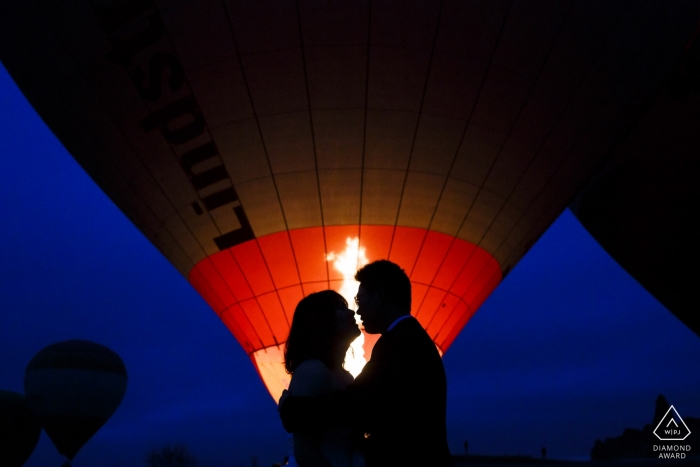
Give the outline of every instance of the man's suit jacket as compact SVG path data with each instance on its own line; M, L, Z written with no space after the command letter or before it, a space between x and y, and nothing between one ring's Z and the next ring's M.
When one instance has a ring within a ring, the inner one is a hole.
M404 466L432 466L439 467L452 465L446 438L446 378L441 358L434 344L416 319L403 319L393 329L383 334L374 346L370 360L352 384L345 391L317 398L290 397L280 406L280 415L286 430L292 432L317 431L319 427L353 424L366 435L366 449L367 467Z

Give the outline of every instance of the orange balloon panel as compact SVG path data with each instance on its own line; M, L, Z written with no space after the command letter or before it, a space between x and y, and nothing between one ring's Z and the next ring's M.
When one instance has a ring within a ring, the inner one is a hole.
M464 325L501 280L501 270L496 260L484 250L466 241L441 233L418 228L404 227L355 225L304 228L270 234L238 245L210 256L197 264L189 274L189 280L215 311L247 352L273 397L277 399L290 380L283 367L283 353L294 310L299 300L310 293L330 288L339 291L347 282L353 282L354 272L366 262L387 258L399 264L410 277L412 284L412 314L420 321L442 353L446 351ZM350 266L344 270L336 267L334 260L347 251L351 251ZM377 336L366 336L364 347L365 355L370 355ZM354 241L358 242L355 249L346 250Z

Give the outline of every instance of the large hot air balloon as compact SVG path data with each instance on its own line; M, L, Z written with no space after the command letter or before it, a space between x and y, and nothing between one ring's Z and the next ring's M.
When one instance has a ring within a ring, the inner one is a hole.
M0 390L0 464L7 467L21 467L31 455L40 437L41 427L38 420L27 404L24 395L10 391Z
M696 277L688 272L688 264L699 256L700 221L697 207L700 202L700 192L697 182L700 172L700 24L694 40L688 47L683 59L666 82L662 91L642 117L630 136L615 151L611 162L580 195L572 209L584 226L619 264L700 337L700 321L697 317Z
M443 353L496 286L605 162L680 58L698 20L698 2L630 2L418 1L233 0L192 2L137 0L37 3L5 1L0 27L0 58L32 104L78 162L205 299L244 348L275 400L288 381L280 359L296 302L310 292L331 287L353 297L353 272L365 262L386 258L404 267L413 283L413 312ZM357 349L371 352L371 338Z
M26 367L24 384L27 403L60 453L71 460L83 446L109 418L118 407L125 393L127 378L125 366L118 355L106 347L92 342L80 340L71 340L50 345L36 354Z

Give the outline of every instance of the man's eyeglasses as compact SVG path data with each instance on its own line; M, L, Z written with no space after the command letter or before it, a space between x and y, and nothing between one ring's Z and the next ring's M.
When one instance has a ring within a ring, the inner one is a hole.
M356 307L359 307L359 299L362 295L366 295L364 294L357 294L354 298L354 300Z

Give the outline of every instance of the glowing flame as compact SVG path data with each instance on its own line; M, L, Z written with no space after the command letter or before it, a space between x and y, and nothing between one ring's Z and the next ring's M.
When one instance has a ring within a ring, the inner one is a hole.
M347 238L345 250L338 254L331 252L327 255L327 261L332 261L334 268L342 274L343 278L343 282L341 287L338 291L347 301L350 308L356 310L354 298L357 293L359 283L354 280L354 276L358 269L369 263L366 253L366 248L359 248L359 240L356 236L355 238ZM359 374L366 363L363 346L364 342L364 334L360 334L352 343L345 356L344 368L348 371L355 377ZM355 319L359 327L360 319L356 313Z

